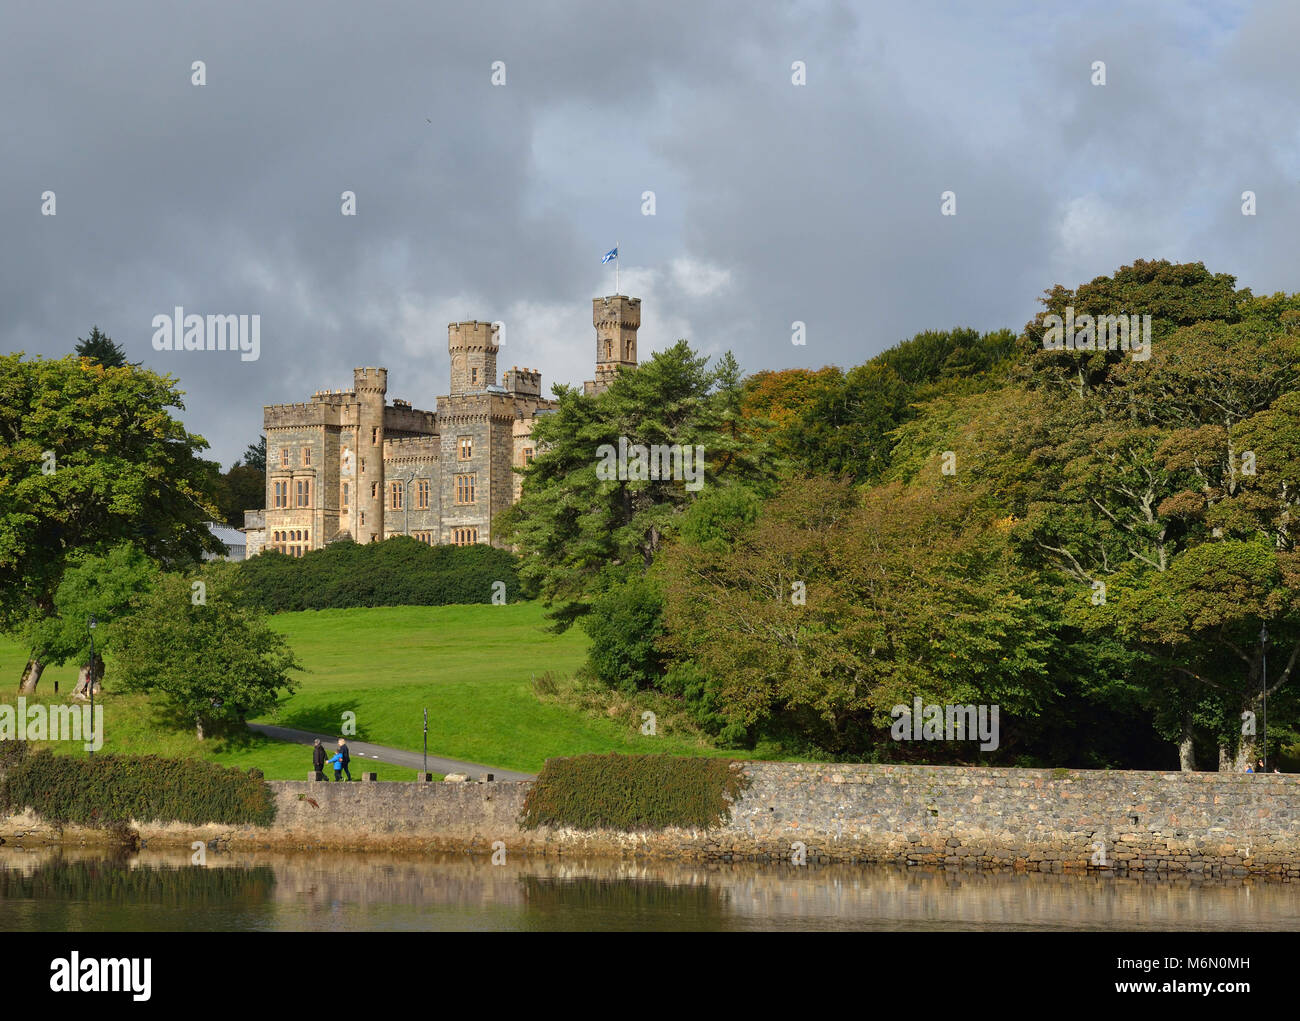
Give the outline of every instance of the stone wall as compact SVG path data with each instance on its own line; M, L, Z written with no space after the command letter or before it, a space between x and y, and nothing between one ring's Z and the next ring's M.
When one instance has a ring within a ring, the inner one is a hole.
M800 844L808 862L885 862L977 868L1012 868L1051 872L1113 870L1216 875L1258 873L1300 876L1300 778L1288 775L1032 770L849 764L748 763L740 766L753 782L735 805L729 825L708 831L677 829L639 833L554 829L522 830L516 825L529 783L273 783L279 813L272 827L134 825L144 840L161 845L213 840L234 847L462 850L491 854L493 842L502 841L509 853L536 856L586 855L696 861L788 860ZM0 822L0 835L35 842L60 838L31 819L16 817ZM61 837L66 843L95 837L72 829Z

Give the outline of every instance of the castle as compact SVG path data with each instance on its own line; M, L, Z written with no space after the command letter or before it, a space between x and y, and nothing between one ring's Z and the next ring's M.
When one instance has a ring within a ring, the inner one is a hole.
M497 385L498 334L491 322L449 323L450 393L436 398L434 411L419 410L401 398L388 401L388 371L384 368L355 368L352 390L316 392L309 403L271 405L264 408L267 459L265 508L244 512L248 557L270 548L296 557L342 537L366 543L405 534L429 544L501 543L492 533L492 517L520 498L522 479L513 469L527 465L534 457L533 427L539 416L554 411L557 403L543 397L540 371L512 367ZM614 295L592 300L597 345L595 379L583 384L587 395L602 392L621 369L637 365L636 339L640 321L640 299Z

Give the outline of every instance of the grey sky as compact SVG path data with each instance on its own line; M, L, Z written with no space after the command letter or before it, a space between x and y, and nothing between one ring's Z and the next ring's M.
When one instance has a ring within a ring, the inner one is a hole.
M177 375L188 394L185 421L227 466L260 431L262 404L303 400L315 389L350 386L353 365L387 365L391 394L426 408L447 388L446 323L461 319L504 320L508 339L499 364L540 368L545 385L588 379L594 354L590 299L614 290L600 255L620 241L622 291L643 298L642 355L683 335L708 354L732 348L745 370L855 363L925 328L1023 326L1045 287L1081 282L1141 257L1203 262L1261 293L1300 289L1300 64L1294 57L1300 10L1295 3L806 3L424 2L10 3L0 7L0 349L61 356L96 323L139 361ZM188 312L261 314L261 356L153 352L151 319L179 304ZM1241 192L1257 192L1258 216L1241 216ZM957 216L940 216L940 194L956 192ZM357 216L340 215L342 191L357 193ZM790 345L792 321L807 323L807 346ZM56 192L57 216L41 216L41 193ZM1094 60L1106 61L1107 85L1089 84ZM794 60L807 63L807 86L790 83ZM191 85L193 61L206 62L207 86ZM645 190L656 192L657 216L641 215ZM506 85L492 86L492 62L506 63Z

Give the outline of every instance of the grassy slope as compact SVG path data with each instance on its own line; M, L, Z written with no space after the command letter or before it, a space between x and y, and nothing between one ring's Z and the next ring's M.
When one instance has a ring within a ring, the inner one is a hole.
M277 722L302 729L337 729L345 710L356 712L357 738L417 752L421 747L422 709L429 707L429 752L510 769L538 771L547 757L603 751L708 754L713 751L682 738L643 738L633 720L597 719L536 699L530 683L534 673L571 674L585 659L586 637L576 628L560 636L546 632L542 606L528 603L503 606L396 607L283 614L273 618L309 671L299 692L288 701Z
M416 751L421 749L423 707L429 707L429 752L515 770L538 771L546 757L604 751L724 754L684 738L641 736L637 719L600 719L536 699L530 686L533 673L571 674L584 660L586 639L576 628L559 637L544 631L543 609L535 603L501 606L402 607L302 612L275 616L272 624L285 634L308 671L300 676L301 687L272 722L291 727L337 733L345 710L356 713L356 739ZM253 737L236 743L196 742L190 734L162 726L143 697L113 694L111 656L106 681L105 751L205 756L229 765L261 767L269 778L301 779L310 767L310 749ZM24 658L22 650L0 637L0 700L13 701ZM40 684L40 695L53 701L52 682L59 679L62 702L75 683L75 667L48 667ZM366 768L378 772L380 779L411 779L414 771L367 762Z

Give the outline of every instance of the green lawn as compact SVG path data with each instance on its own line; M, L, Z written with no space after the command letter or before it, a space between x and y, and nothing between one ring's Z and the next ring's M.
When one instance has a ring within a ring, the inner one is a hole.
M307 671L299 677L301 685L276 718L261 719L300 729L339 733L345 712L355 712L356 739L419 752L421 748L423 708L429 708L429 753L515 770L537 772L547 757L594 752L665 752L677 754L725 754L686 737L642 737L637 717L599 718L538 700L530 686L533 674L570 675L585 659L586 637L576 628L558 637L544 630L543 609L536 603L499 606L398 607L300 612L275 616L272 624L285 634ZM195 741L192 734L171 729L158 721L144 697L114 694L111 657L105 684L105 751L201 756L243 768L256 765L270 778L302 779L310 767L310 749L251 736L238 742ZM13 701L24 658L23 651L0 637L0 700ZM70 666L47 668L40 684L40 697L53 701L52 681L59 680L62 700L75 684L76 669ZM363 761L383 779L412 779L415 771Z

